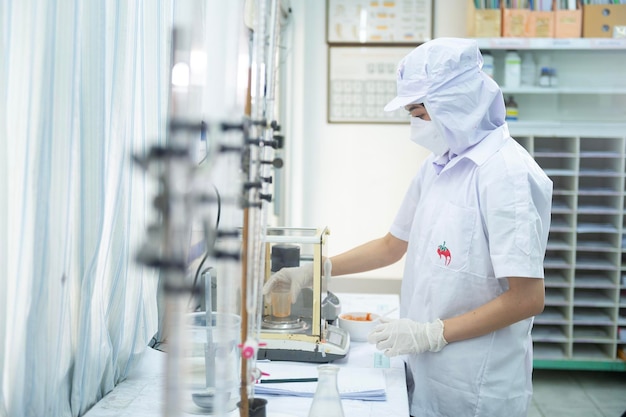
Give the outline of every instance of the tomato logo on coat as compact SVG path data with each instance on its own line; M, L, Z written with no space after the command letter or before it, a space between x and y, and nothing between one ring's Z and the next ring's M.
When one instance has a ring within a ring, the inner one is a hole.
M442 256L443 256L445 260L445 266L449 266L451 259L451 255L450 251L446 246L444 240L443 244L438 246L437 251L437 255L438 253L440 260Z

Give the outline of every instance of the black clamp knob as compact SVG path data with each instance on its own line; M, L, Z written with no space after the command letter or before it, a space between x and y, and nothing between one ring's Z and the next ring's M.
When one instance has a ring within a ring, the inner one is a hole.
M272 160L260 160L259 162L262 164L269 164L273 165L274 168L282 168L283 164L283 160L280 158L276 158Z
M170 131L181 131L198 132L205 133L208 129L207 124L203 121L198 122L178 119L171 119L169 126Z
M217 233L217 237L223 238L226 237L239 237L240 233L238 230L218 230Z
M242 151L242 147L225 145L220 145L218 150L220 153L233 152L237 152L237 153Z
M237 130L243 130L244 126L243 123L234 123L222 122L220 128L221 126L222 131Z
M255 188L260 188L262 187L262 183L260 181L257 181L253 182L247 182L243 184L243 187L245 191Z
M259 146L269 146L275 149L277 149L280 143L276 140L253 139L249 139L245 141L247 144Z
M283 149L284 145L284 136L282 135L273 135L273 138L276 144L275 149Z
M240 258L240 253L238 252L229 252L217 249L213 251L213 256L216 258L239 260Z

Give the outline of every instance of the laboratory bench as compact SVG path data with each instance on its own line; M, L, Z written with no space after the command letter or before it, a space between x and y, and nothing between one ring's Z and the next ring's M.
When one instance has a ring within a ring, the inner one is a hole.
M128 378L119 384L98 402L86 413L84 417L136 417L162 415L164 405L162 391L165 385L165 367L166 353L148 348L137 367ZM345 417L390 415L395 416L409 416L408 399L406 387L404 363L401 358L391 358L388 364L383 363L372 344L361 342L351 342L349 353L346 357L332 362L342 369L378 369L384 376L386 397L385 401L342 400ZM399 305L398 295L380 294L336 294L341 301L343 312L364 310L379 314L383 314L395 309ZM306 417L313 398L283 395L255 395L267 399L266 417ZM239 416L238 408L228 416ZM397 309L388 316L397 318ZM190 416L195 414L181 412L180 416ZM262 369L263 361L258 361L257 366Z

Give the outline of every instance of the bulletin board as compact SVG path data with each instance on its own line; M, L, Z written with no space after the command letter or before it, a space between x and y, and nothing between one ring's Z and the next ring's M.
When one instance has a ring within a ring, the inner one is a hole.
M327 0L327 43L332 44L415 44L424 42L432 39L432 0Z
M396 72L399 61L412 50L414 46L395 47L387 46L383 47L335 46L329 46L328 101L328 123L409 123L409 116L405 109L388 112L383 111L384 106L396 96Z

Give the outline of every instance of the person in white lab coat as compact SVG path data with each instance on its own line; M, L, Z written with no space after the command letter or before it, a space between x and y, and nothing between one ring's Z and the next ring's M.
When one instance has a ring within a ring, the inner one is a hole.
M388 234L331 258L333 276L361 272L389 265L406 256L401 291L400 319L387 321L377 326L368 339L389 356L406 355L411 416L422 417L465 417L525 417L532 394L532 349L531 330L534 316L542 312L544 307L543 265L550 222L552 183L526 150L511 138L505 119L505 107L501 89L482 69L482 57L476 42L468 39L438 38L418 46L399 63L397 78L397 95L385 108L388 112L403 107L411 114L411 140L432 151L413 180ZM263 288L266 293L277 281L290 282L294 296L312 280L312 267L308 265L297 268L286 268L273 275Z

